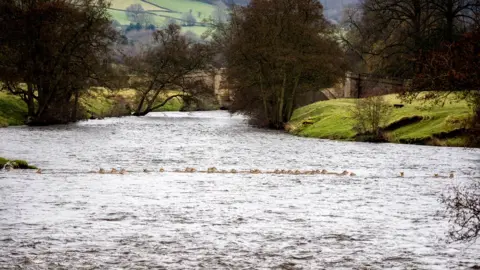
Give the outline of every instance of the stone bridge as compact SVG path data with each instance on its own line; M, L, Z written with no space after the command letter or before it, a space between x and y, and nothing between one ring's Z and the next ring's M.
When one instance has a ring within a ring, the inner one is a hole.
M347 72L343 81L331 88L325 89L318 91L311 91L304 93L298 97L297 104L301 106L307 105L318 101L341 98L363 98L373 96L392 94L402 92L406 88L407 80L396 78L381 77L368 74L358 74Z
M199 72L190 76L193 78L202 78L205 82L213 91L213 93L221 109L228 109L232 102L232 96L223 75L225 69L218 69L212 72Z
M392 94L402 92L406 87L407 80L396 78L389 78L376 76L368 74L356 74L348 72L345 76L344 81L331 88L319 90L313 90L302 94L297 97L297 106L304 106L319 101L340 98L363 98L373 96ZM214 94L221 108L228 109L232 102L232 95L229 90L227 82L224 77L225 69L218 69L211 73L200 73L196 76L203 76L207 84L211 85L214 91Z

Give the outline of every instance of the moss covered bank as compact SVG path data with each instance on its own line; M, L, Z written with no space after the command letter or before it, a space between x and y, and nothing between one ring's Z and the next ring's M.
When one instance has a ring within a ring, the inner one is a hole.
M4 166L8 163L10 163L14 169L38 169L37 167L30 165L26 161L22 160L11 160L1 157L0 158L0 170L4 168Z
M421 144L443 146L466 146L465 124L472 111L466 102L460 102L452 97L447 99L444 106L427 104L418 101L411 104L405 104L395 95L386 95L385 100L392 104L404 104L403 108L394 108L390 120L384 128L387 140L394 143L400 143ZM355 123L350 116L349 110L355 103L355 99L335 99L314 103L300 108L295 111L291 121L286 126L286 130L292 134L308 137L339 140L361 141L362 139L354 130Z

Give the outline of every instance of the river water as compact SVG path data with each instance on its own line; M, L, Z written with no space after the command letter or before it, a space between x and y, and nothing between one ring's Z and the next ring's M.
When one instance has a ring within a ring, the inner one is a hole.
M29 171L0 172L0 268L52 269L120 269L380 269L465 269L480 263L480 244L450 244L445 241L449 223L442 216L442 206L438 201L439 196L453 185L479 180L480 150L472 149L346 142L301 138L278 132L261 130L249 127L244 118L221 112L172 113L153 113L143 118L130 117L88 121L70 125L50 127L16 127L0 129L0 156L25 159L44 169L42 175ZM354 171L356 176L317 175L233 174L179 173L173 171L184 167L246 170L257 169L264 171L279 169L305 170ZM129 170L127 175L90 173L101 168L113 168ZM433 178L433 173L447 175L455 170L455 179ZM406 172L404 178L397 177L400 171Z

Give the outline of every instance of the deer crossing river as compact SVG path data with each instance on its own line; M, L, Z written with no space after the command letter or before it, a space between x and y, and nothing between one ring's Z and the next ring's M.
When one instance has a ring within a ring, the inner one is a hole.
M57 269L279 269L466 269L480 263L480 244L447 243L448 221L443 215L443 206L437 199L452 186L479 180L480 150L473 149L329 141L296 137L281 132L256 129L248 126L244 118L223 112L205 112L183 113L152 113L145 117L112 118L51 127L13 127L0 130L0 157L25 159L43 169L42 174L18 170L0 172L0 268ZM353 171L356 176L341 176L333 174L273 174L273 170L324 170L331 172ZM101 168L107 172L114 168L127 170L126 175L91 173ZM212 167L234 173L199 173ZM434 173L447 176L454 170L454 178L433 178ZM186 168L195 168L197 172L181 173ZM248 173L258 169L261 173Z

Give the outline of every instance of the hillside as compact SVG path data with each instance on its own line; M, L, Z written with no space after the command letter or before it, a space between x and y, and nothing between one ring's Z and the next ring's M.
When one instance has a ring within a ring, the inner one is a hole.
M134 4L140 4L146 12L152 16L154 25L160 27L174 20L181 25L185 23L185 14L191 14L196 21L196 26L183 26L184 32L191 31L200 36L207 28L203 22L210 20L212 18L217 18L226 14L228 5L234 4L239 5L246 5L250 0L224 0L220 1L214 0L112 0L110 12L112 18L122 25L128 25L132 22L128 18L125 12L126 8ZM320 0L325 8L325 14L332 22L340 22L342 17L344 6L351 5L356 3L360 0Z
M214 17L220 12L226 12L226 7L223 3L217 4L211 4L206 1L186 0L112 0L110 10L113 20L115 20L122 25L128 25L133 22L128 18L125 10L131 5L136 4L141 5L145 12L151 15L153 25L160 27L174 20L178 24L183 25L186 21L185 19L188 13L193 17L196 22L195 25L189 26L183 26L184 32L191 31L200 36L207 28L204 23Z

